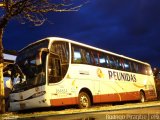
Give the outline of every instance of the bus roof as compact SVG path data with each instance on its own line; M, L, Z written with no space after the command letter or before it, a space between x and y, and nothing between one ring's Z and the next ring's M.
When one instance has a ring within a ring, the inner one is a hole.
M95 50L107 53L111 55L115 55L115 56L123 58L137 62L147 65L151 65L149 63L134 59L126 56L115 53L110 51L99 48L89 45L75 41L69 39L58 37L49 37L42 39L32 43L25 47L18 52L20 52L25 49L39 42L47 40L56 41L54 40L59 41L63 41L71 43L82 46Z

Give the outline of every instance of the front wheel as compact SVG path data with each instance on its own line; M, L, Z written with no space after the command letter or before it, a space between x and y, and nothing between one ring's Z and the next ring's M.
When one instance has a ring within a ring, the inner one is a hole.
M78 97L78 104L79 108L89 108L91 105L91 100L88 94L84 92L81 92Z

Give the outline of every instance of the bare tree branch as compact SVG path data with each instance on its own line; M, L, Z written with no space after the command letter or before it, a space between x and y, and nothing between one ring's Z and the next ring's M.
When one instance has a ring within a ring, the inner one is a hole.
M10 20L10 19L15 17L16 15L17 19L19 16L19 19L24 21L25 20L32 22L35 26L43 24L45 20L44 13L53 12L68 12L75 11L73 12L79 11L80 8L85 4L84 0L79 0L77 3L77 0L53 0L55 1L51 0L5 0L6 4L6 15L4 16L6 20Z

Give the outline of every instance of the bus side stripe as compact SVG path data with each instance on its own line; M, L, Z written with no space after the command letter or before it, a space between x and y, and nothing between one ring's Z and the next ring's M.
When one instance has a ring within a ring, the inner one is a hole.
M107 94L97 95L93 96L93 103L108 102L112 102L125 101L136 100L140 100L140 93L139 91L136 91L132 92L119 93L113 94L115 93L111 94ZM58 106L73 105L78 104L78 97L70 97L72 98L67 98L55 99L51 99L50 102L52 106ZM145 91L146 100L147 99L151 100L155 98L156 95L153 90L151 91L152 90L149 90Z

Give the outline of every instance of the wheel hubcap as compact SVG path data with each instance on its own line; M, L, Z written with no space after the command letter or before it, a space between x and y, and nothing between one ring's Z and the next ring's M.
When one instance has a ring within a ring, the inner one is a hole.
M86 96L81 96L80 102L83 107L88 107L88 100Z

